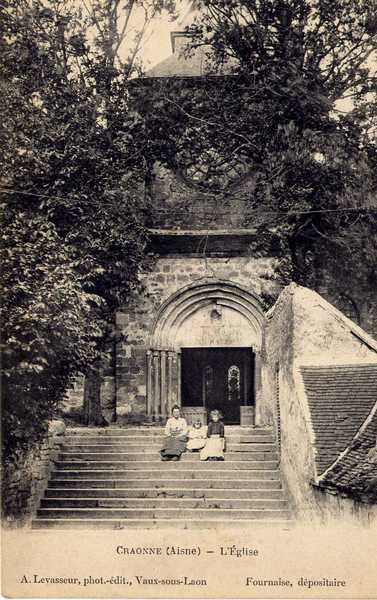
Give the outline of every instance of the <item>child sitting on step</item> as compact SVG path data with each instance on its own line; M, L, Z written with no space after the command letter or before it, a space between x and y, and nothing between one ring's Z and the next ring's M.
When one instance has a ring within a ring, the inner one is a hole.
M207 429L207 438L206 443L200 454L200 461L211 460L217 460L224 461L225 438L224 435L224 425L221 421L221 413L217 410L212 410L210 414L210 422Z
M187 450L192 452L201 450L205 446L207 437L207 426L202 425L200 419L195 420L192 425L188 431L188 440L186 448Z

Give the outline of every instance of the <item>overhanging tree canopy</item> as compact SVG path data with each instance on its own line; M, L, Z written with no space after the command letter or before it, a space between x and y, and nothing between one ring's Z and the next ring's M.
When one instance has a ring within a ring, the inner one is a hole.
M3 242L6 267L3 272L5 295L2 307L3 319L7 324L3 341L6 351L4 366L4 421L7 431L3 437L9 455L15 455L39 439L45 430L46 420L53 412L75 373L87 371L100 357L116 309L138 284L138 272L145 263L144 251L147 235L144 221L148 208L144 194L145 162L143 121L129 103L129 83L139 68L139 49L151 20L174 7L170 0L97 0L79 3L59 0L16 0L2 5L1 26L2 161L0 175L4 217Z
M376 114L377 5L375 1L277 0L204 0L193 3L201 9L201 15L187 32L192 34L192 47L201 46L208 51L207 75L190 81L178 78L154 81L156 112L147 111L147 122L152 132L163 121L164 138L155 139L154 154L171 166L183 169L204 161L227 165L234 161L246 166L255 181L246 197L255 225L259 226L261 235L270 235L280 240L282 251L292 263L292 276L309 285L316 285L318 270L326 255L340 259L333 272L350 265L349 246L365 248L353 265L363 264L363 278L368 279L374 270L376 251L374 239L376 228ZM225 191L212 185L212 192L222 198ZM239 193L235 186L231 193Z

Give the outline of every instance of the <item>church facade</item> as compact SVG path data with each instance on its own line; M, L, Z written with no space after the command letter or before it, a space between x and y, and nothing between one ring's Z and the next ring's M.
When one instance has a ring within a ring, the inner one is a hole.
M188 170L170 169L155 163L147 191L153 208L149 223L150 235L150 269L141 274L141 289L133 294L126 306L116 314L116 337L119 341L111 348L101 387L101 400L104 416L109 422L128 423L159 423L165 420L174 404L180 405L190 421L195 414L204 421L209 410L216 407L222 412L225 424L262 424L263 389L261 371L266 358L263 349L267 310L273 305L283 288L277 273L279 266L279 252L272 246L266 251L263 240L259 240L247 199L253 191L254 180L246 171L237 171L237 165L230 165L217 182L217 192L202 183L209 173L191 166ZM187 33L172 32L172 55L149 72L142 84L147 92L149 81L182 81L184 85L193 85L203 77L206 56L200 50L186 57L182 51L187 43ZM358 292L349 281L346 294L340 294L327 279L325 269L318 289L330 302L336 297L336 305L357 324L364 324L370 332L376 326L371 315L374 309L364 290L359 290L363 300L356 303ZM79 381L66 406L66 410L80 412L83 401L83 388Z
M142 419L160 420L166 418L174 404L180 404L186 411L201 414L213 408L220 409L227 424L251 423L259 399L262 339L264 320L264 308L261 298L265 290L272 291L274 284L268 280L268 275L273 266L273 259L253 259L240 255L228 257L204 256L194 253L179 256L171 254L157 259L153 272L146 275L145 292L134 299L133 305L117 315L117 326L127 341L117 354L116 373L117 410L133 420ZM208 239L201 232L176 234L177 239L187 237L197 244ZM227 233L221 244L231 243L231 234ZM216 241L215 233L209 241L210 245ZM166 236L160 233L163 243Z

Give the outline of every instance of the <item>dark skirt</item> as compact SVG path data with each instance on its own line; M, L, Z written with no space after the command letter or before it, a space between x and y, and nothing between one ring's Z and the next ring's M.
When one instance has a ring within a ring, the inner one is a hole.
M183 452L185 452L186 448L187 437L183 436L177 437L167 436L164 440L163 446L160 452L162 457L173 457L175 456L180 457Z

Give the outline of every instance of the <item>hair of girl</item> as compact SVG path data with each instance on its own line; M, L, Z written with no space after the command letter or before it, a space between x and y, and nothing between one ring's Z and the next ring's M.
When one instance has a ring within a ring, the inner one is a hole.
M218 416L220 420L222 417L222 415L219 410L215 409L210 412L210 418L213 418L213 416Z
M178 409L180 412L180 406L176 405L174 405L171 410L171 414L172 412L173 414L174 410Z

